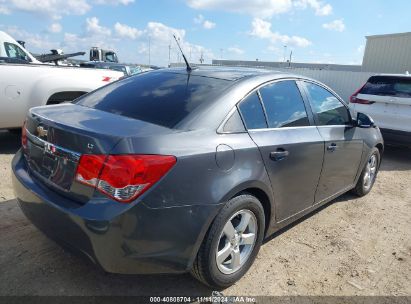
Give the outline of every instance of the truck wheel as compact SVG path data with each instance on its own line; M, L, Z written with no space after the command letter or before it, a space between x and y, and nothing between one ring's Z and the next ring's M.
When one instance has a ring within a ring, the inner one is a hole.
M68 91L66 92L59 92L52 95L47 101L46 105L51 105L58 104L66 102L70 102L83 95L87 93L88 92L74 91Z
M224 288L230 286L241 278L248 270L254 261L259 250L263 239L265 224L264 210L259 200L253 196L248 194L242 194L232 199L225 205L217 216L206 235L200 248L192 270L192 275L200 281L209 286L215 288Z
M14 135L21 135L21 128L16 128L12 129L8 129L8 131Z

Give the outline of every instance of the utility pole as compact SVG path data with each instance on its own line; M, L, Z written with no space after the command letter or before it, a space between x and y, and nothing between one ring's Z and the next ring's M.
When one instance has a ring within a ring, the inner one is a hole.
M284 57L283 62L286 62L286 57L287 49L287 45L284 45Z
M151 38L149 35L148 40L148 45L149 49L148 53L149 59L149 67L151 64Z
M220 48L220 58L222 61L223 57L223 48Z
M180 52L177 52L178 56L178 62L179 64L181 60L180 56ZM178 42L179 44L180 42L180 37L177 38Z
M202 65L204 61L203 55L203 51L201 51L201 56L199 60Z
M170 64L168 64L170 68L171 60L171 42L168 47L169 50L168 55L168 63Z
M289 67L291 67L292 57L293 52L291 49L289 60Z

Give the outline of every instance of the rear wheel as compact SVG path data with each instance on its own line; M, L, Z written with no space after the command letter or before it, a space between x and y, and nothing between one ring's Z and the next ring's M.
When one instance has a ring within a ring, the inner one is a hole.
M217 288L222 288L230 286L242 277L248 270L252 264L260 248L264 233L265 222L264 211L261 204L257 198L248 194L242 194L232 199L225 205L212 224L201 246L193 266L192 272L193 276L207 285Z
M378 148L373 148L373 149L362 172L360 177L355 187L352 192L360 197L364 196L370 192L375 182L379 167L380 163L380 154Z

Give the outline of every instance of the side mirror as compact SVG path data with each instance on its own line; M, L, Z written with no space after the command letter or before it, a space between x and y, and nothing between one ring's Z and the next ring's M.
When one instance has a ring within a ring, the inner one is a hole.
M356 125L357 127L362 128L370 128L375 127L375 124L372 118L366 114L358 112L360 113L357 114Z

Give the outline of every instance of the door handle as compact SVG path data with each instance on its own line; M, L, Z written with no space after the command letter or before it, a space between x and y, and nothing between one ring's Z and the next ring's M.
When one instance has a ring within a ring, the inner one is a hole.
M334 143L333 143L327 147L327 151L333 152L337 150L338 146Z
M277 149L277 151L271 152L270 153L270 159L274 161L279 161L284 159L288 157L290 152L283 149Z

